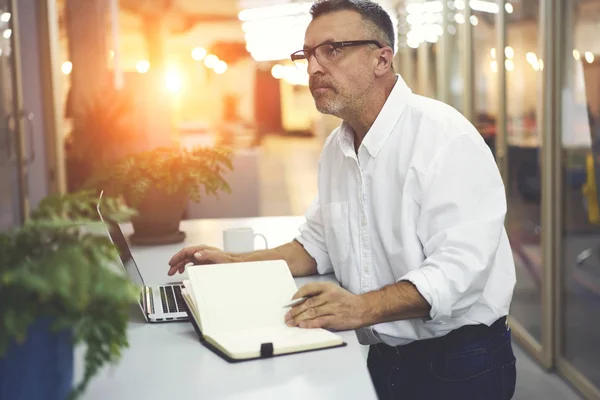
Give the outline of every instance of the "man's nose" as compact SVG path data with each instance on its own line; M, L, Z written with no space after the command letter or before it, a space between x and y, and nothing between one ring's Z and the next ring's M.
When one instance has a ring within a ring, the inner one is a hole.
M318 62L315 54L310 54L310 55L307 59L308 66L307 67L307 71L310 77L311 76L318 72L323 72L323 68L322 65Z

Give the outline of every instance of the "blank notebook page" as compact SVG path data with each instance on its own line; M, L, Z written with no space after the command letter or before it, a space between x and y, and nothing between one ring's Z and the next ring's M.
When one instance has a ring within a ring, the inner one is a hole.
M285 326L284 317L288 309L282 307L290 300L297 290L294 280L284 260L195 266L188 269L189 274L205 334L253 329L257 328L275 326Z

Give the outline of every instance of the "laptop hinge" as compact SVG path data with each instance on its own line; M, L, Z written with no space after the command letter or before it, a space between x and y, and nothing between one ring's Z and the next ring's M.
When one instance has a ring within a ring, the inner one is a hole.
M146 311L150 314L154 314L154 305L152 293L151 288L150 288L146 286L144 289L145 294L146 298Z

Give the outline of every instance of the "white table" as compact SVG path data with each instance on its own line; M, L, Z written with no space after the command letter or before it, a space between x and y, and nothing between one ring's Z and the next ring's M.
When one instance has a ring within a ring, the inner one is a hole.
M92 381L83 398L103 400L138 399L216 399L220 400L233 399L377 399L360 346L353 331L341 332L342 336L347 343L345 347L232 364L228 363L200 344L192 325L188 322L153 324L145 323L139 309L132 312L132 319L128 331L130 347L123 352L122 358L117 365L104 368ZM184 244L132 249L146 284L161 284L174 280L166 275L167 263L171 256L183 246L200 243L222 247L222 230L231 227L249 226L267 237L271 248L293 240L303 217L265 217L265 218L193 220L182 222L182 229L188 234ZM75 379L81 379L83 367L83 349L77 348L75 356ZM312 280L333 280L331 276L297 278L298 287ZM175 276L179 280L188 277L184 274Z

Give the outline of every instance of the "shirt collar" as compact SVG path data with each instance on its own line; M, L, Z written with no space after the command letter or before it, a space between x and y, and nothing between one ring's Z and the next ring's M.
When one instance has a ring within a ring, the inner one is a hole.
M373 124L365 136L361 144L367 149L371 157L375 158L387 138L390 134L402 114L405 107L412 92L400 75L397 75L397 80L385 103ZM354 153L354 140L352 128L343 122L341 126L340 144L345 154L349 152Z

